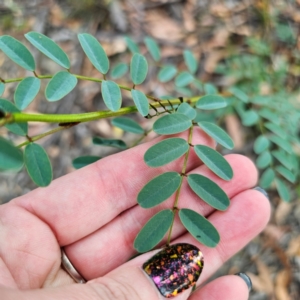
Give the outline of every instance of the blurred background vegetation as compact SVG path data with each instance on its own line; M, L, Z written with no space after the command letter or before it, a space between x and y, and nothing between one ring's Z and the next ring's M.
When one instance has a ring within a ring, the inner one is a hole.
M299 85L300 65L300 0L151 0L110 1L86 0L79 1L65 0L0 0L0 35L8 34L24 42L32 52L38 65L38 74L53 74L59 70L57 65L31 47L24 39L24 33L33 30L47 35L61 46L68 54L72 63L71 72L93 77L100 77L81 50L77 37L78 33L87 32L93 35L100 41L109 57L112 66L122 63L129 63L131 57L124 36L129 37L139 45L142 54L148 54L143 42L145 35L154 38L160 46L163 64L174 64L178 70L185 70L182 54L185 49L191 49L199 63L199 68L195 76L198 80L189 86L179 87L170 82L162 83L157 80L158 66L154 63L149 69L147 80L141 88L144 92L158 97L164 95L189 97L206 93L222 93L230 105L222 113L202 115L202 119L215 120L225 127L235 142L234 152L246 155L256 163L262 174L261 185L268 189L273 210L271 221L263 233L224 266L216 276L242 271L250 274L254 288L249 299L256 300L291 300L300 298L300 186L298 176L300 149L299 145L300 93ZM135 136L112 126L110 120L105 119L81 125L45 138L39 142L46 148L52 162L55 178L74 170L71 161L81 155L96 155L103 156L113 153L112 148L92 146L92 136L122 138L129 144L134 144ZM42 92L25 111L39 113L76 113L106 109L101 100L100 85L94 82L80 81L76 88L60 102L47 103ZM27 174L22 172L16 174L0 174L0 203L4 203L35 188ZM280 160L284 151L275 142L262 151L263 146L259 145L258 137L272 131L292 146L292 152ZM26 72L12 63L0 52L1 77L6 79L27 76ZM51 129L53 125L34 123L29 128L31 136ZM2 97L12 101L16 83L8 84ZM147 128L149 121L133 114L134 119ZM130 86L130 80L125 77L117 80L119 84ZM276 190L272 170L276 170L279 183ZM123 96L124 105L131 105L126 92ZM0 128L0 135L11 136L5 128ZM24 141L22 137L13 137L16 143ZM280 167L291 170L293 176L283 171ZM154 138L151 133L147 139Z

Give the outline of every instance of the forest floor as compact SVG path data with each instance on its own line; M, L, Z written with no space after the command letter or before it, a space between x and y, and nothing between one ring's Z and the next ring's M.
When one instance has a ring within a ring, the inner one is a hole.
M45 34L59 44L69 55L74 73L98 77L97 73L80 49L77 34L81 32L87 32L98 38L105 49L113 65L119 62L129 62L131 56L127 48L124 36L129 36L140 45L142 53L147 51L142 43L145 36L152 36L160 45L164 62L176 63L179 68L183 65L182 56L183 49L191 49L199 62L200 67L197 75L200 81L213 83L220 91L232 83L232 76L221 76L215 71L219 64L234 52L244 54L247 46L246 41L253 37L279 36L279 41L272 39L274 55L279 54L293 64L294 51L299 51L300 43L298 36L300 25L300 1L250 0L174 0L170 1L164 0L97 1L89 0L78 1L64 0L12 0L8 1L0 0L0 35L8 34L22 41L26 32L35 31ZM254 286L250 296L250 300L293 300L300 299L300 201L296 199L290 203L283 202L276 192L271 190L270 197L272 208L272 217L266 229L239 253L224 265L215 276L245 272L250 275ZM47 137L39 142L46 148L52 162L55 178L73 171L72 160L81 155L94 155L105 156L113 153L112 149L93 146L91 140L93 135L114 138L122 138L129 144L135 143L135 136L112 127L109 120L104 119L87 124L83 124ZM62 101L51 103L47 102L41 92L36 99L25 111L35 113L75 113L105 109L101 101L100 85L93 82L80 81L76 88ZM4 203L35 188L25 171L17 174L0 174L0 203ZM255 161L255 155L252 150L255 133L242 126L238 117L234 115L224 121L227 129L235 141L236 146L233 152L245 154ZM24 76L25 72L14 66L0 52L1 78L14 78ZM40 53L31 48L38 66L37 71L40 74L54 74L59 68ZM142 88L147 93L157 95L168 92L168 88L157 83L156 76L152 76ZM51 125L37 123L30 125L30 134L35 135L51 129ZM291 68L293 85L299 84L299 70L296 63ZM16 84L10 84L5 90L3 98L12 99ZM138 116L132 116L142 124L148 126L146 120ZM274 25L279 20L288 26L283 28ZM6 128L0 128L0 134L7 135ZM14 138L15 143L24 141L22 137ZM131 102L125 96L124 104ZM120 84L128 84L125 78ZM289 26L293 29L292 33L287 30ZM289 33L294 40L289 42Z

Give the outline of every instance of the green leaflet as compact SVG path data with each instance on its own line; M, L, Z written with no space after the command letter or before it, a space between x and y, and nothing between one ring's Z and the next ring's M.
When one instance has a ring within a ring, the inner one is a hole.
M269 151L265 150L267 151L262 152L258 157L256 161L256 166L261 169L263 169L270 165L272 161L272 157Z
M257 137L254 143L254 148L253 148L255 153L258 154L259 154L268 149L270 145L270 140L269 142L268 138L263 135L261 135Z
M195 147L194 145L194 150L197 155L208 168L221 178L225 180L229 180L232 179L233 175L233 171L231 167L225 158L219 153L213 149L204 145L196 145Z
M25 38L34 46L40 51L52 60L64 68L69 69L70 67L70 62L68 57L66 54L56 43L46 36L40 33L31 31L33 32L31 32L25 34Z
M109 61L104 49L103 48L96 38L89 34L85 33L81 34L78 34L78 38L81 45L85 53L93 65L100 73L105 74L108 72L109 68Z
M291 199L290 193L288 188L286 184L281 180L277 178L275 179L277 190L281 199L286 202L289 202Z
M242 124L245 126L252 126L258 122L259 120L259 116L256 112L255 110L248 110L241 114L242 120Z
M149 112L149 104L147 96L142 92L138 90L132 89L131 92L132 97L135 104L138 110L142 116L147 116Z
M154 145L147 150L144 156L144 160L147 165L151 167L157 167L165 165L177 159L187 152L189 147L188 143L184 139L180 138L170 138L162 141Z
M158 75L158 79L159 81L164 83L169 81L175 76L177 72L177 68L175 66L171 65L165 65L167 66L162 67L159 72Z
M146 46L151 55L155 61L159 61L161 57L161 55L159 47L155 40L149 37L145 37L144 40Z
M183 114L175 113L176 114L172 114L166 115L156 120L153 126L153 130L158 134L164 135L180 133L186 130L192 126L192 122L191 121L187 116Z
M0 83L0 95L1 97L5 89L5 84L1 82Z
M193 82L194 80L194 79L193 75L188 72L185 71L178 74L175 79L175 85L178 87L184 87Z
M278 115L273 112L268 108L262 108L262 109L258 111L258 114L264 118L276 124L279 124L280 122Z
M284 151L280 150L275 150L271 152L274 157L284 166L290 170L293 168L293 164L290 158Z
M135 53L132 58L131 60L130 67L130 75L132 80L135 85L141 84L145 79L147 75L148 69L148 64L146 58L142 55L138 53Z
M171 209L167 209L159 212L150 219L144 226L139 233L135 239L134 244L134 248L139 252L146 252L150 250L159 243L167 232L171 225L174 215Z
M269 188L275 178L275 173L272 168L267 168L262 174L259 183L260 186L265 189Z
M124 63L120 63L116 65L111 71L111 76L113 79L117 79L121 77L127 73L128 71L128 65Z
M249 102L249 98L247 94L242 91L242 90L238 88L233 86L234 87L229 88L229 90L228 91L232 93L235 97L239 99L245 103L248 103Z
M46 88L45 91L45 95L48 101L52 102L57 101L61 99L68 94L74 89L77 84L77 78L73 75L66 71L61 71L57 73L56 73L48 83Z
M220 240L220 236L218 232L214 226L205 218L196 212L192 210L188 209L180 209L179 216L181 221L184 226L196 240L208 247L216 247Z
M15 134L22 136L26 136L28 131L28 124L26 123L16 123L12 124L6 124L5 126L7 129ZM0 97L0 110L4 111L5 112L20 112L20 110L13 104L9 101L5 99L1 99Z
M26 77L19 83L15 91L14 97L14 101L16 105L20 110L24 110L34 99L38 93L40 89L41 84L41 80L35 77Z
M131 132L137 134L144 134L145 132L143 128L135 121L127 117L116 117L118 118L114 118L111 123L113 125L122 129L125 131Z
M19 170L23 165L23 154L21 150L13 145L11 142L7 140L0 136L0 169L5 170Z
M295 183L296 179L296 176L289 170L282 166L278 166L274 169L286 179L292 183Z
M47 186L51 183L52 179L52 169L50 161L46 152L39 144L30 143L25 147L24 154L24 160L27 171L32 180L39 186L43 187Z
M283 130L280 126L271 122L268 122L264 123L264 125L267 129L271 131L275 134L279 136L280 138L285 139L287 138L287 132Z
M132 39L127 36L128 37L124 37L124 39L127 45L127 48L130 50L132 54L139 53L140 51L139 47Z
M224 98L220 96L216 95L206 95L202 97L197 101L196 106L197 108L205 110L212 110L226 107L227 105L227 104Z
M118 148L123 150L127 148L127 146L124 141L115 139L108 139L97 137L93 137L93 144L97 145L113 147Z
M224 191L214 182L208 178L204 176L197 174L191 174L187 176L188 182L188 183L192 190L203 200L211 206L216 209L224 211L225 210L229 207L230 202L228 197Z
M120 89L118 85L113 81L108 81L104 80L101 84L102 90L102 95L104 102L108 109L112 111L116 111L120 109L122 104L122 97Z
M234 145L233 141L232 140L228 134L222 129L218 126L212 123L203 121L198 123L199 127L215 140L220 144L226 148L229 149L233 149Z
M186 115L190 120L192 120L196 118L197 114L196 110L187 103L185 102L183 103L181 103L177 109L176 112L179 113Z
M185 63L188 69L191 74L195 74L198 68L198 63L193 54L190 50L184 50L183 54Z
M289 142L279 137L280 136L271 135L270 137L269 135L269 140L276 144L276 145L284 150L290 154L293 153L293 150Z
M179 186L181 181L181 176L176 172L166 172L156 177L147 183L138 194L137 200L140 206L144 208L150 208L155 206L161 203L166 200L175 193Z
M72 164L75 169L79 169L95 162L102 158L98 156L82 156L75 158L72 162Z
M26 47L20 42L14 38L10 36L6 35L4 35L0 37L0 50L2 50L10 59L23 68L30 71L34 71L35 69L35 63L34 59L32 55Z

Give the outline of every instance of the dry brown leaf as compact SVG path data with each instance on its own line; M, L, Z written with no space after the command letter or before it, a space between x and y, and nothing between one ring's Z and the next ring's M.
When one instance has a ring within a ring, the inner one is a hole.
M244 131L243 133L242 128L242 127L240 122L237 116L233 114L232 114L225 116L225 123L227 131L233 140L234 142L235 148L236 150L243 149L245 141Z
M275 220L278 225L284 224L288 215L289 215L293 207L293 205L289 203L282 201L281 201L277 207L275 211Z
M195 4L193 0L188 0L185 5L182 12L183 18L183 25L184 27L187 32L194 32L196 28L196 21L193 17L193 12L195 9Z
M230 35L230 33L227 28L224 27L219 29L218 30L215 34L213 38L210 42L205 45L205 48L208 49L219 47L223 47L226 46L228 39Z
M55 4L51 6L50 14L50 18L49 23L53 25L51 26L56 26L58 27L63 25L64 19L64 13L62 9L58 4Z
M298 256L300 257L300 236L296 236L298 237L292 238L290 242L287 249L286 254L291 257Z
M224 51L220 50L213 50L209 52L207 57L206 58L204 66L205 71L209 73L215 72L214 71L215 69L220 60L222 60L225 56L226 55Z
M278 242L279 242L285 233L285 230L282 228L273 224L268 224L264 230L264 233L270 237L274 239Z
M223 4L219 3L217 4L212 4L210 8L210 13L214 15L222 18L229 17L231 14L231 10L226 6Z
M107 55L108 56L112 56L116 54L123 53L125 50L126 52L126 46L127 48L125 41L123 37L118 37L120 38L115 38L111 40L107 41L102 41L101 44L103 47Z
M290 272L289 272L286 270L281 270L277 275L275 281L275 291L276 299L279 300L291 300L291 298L289 295L288 286L289 288L290 282Z

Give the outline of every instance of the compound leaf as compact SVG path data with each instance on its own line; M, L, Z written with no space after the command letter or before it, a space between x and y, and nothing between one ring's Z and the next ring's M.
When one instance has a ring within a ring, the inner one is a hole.
M108 139L97 137L93 137L93 144L97 145L113 147L118 148L123 150L127 148L127 146L124 141L116 139Z
M176 112L179 113L186 115L190 120L194 120L192 119L196 118L197 114L196 110L187 103L185 102L183 103L181 103L177 109Z
M225 210L229 207L230 202L228 197L224 191L214 182L208 178L204 176L197 174L191 174L187 176L188 183L189 185L194 192L204 201L216 209L224 211Z
M147 150L144 156L144 160L147 165L151 167L157 167L165 165L177 159L187 152L189 147L187 141L181 138L170 138L162 141L154 145Z
M262 174L259 183L261 187L265 189L269 188L275 178L275 173L272 168L267 168Z
M231 138L223 129L216 125L210 122L203 121L198 123L199 127L215 140L220 144L226 148L229 149L233 149L234 145L234 144Z
M198 63L193 54L190 50L184 50L183 54L185 63L188 69L191 74L195 74L195 71L196 73L198 67Z
M131 78L134 84L137 85L142 83L145 79L147 75L148 69L148 64L146 58L142 55L138 53L135 53L132 58L131 60L130 67L130 72Z
M194 211L189 209L180 209L179 214L180 219L185 228L189 231L192 236L201 243L208 247L216 247L220 240L220 236L217 230L206 218Z
M14 38L10 36L6 35L4 35L0 37L0 48L10 59L23 68L30 71L34 71L35 69L35 63L34 59L32 55L26 47L20 42Z
M258 114L264 118L274 123L279 124L280 122L278 115L271 111L270 109L266 108L262 108L262 109L258 111Z
M19 170L23 165L23 154L21 150L13 145L11 142L7 140L0 136L0 169L5 170Z
M52 102L57 101L61 99L68 94L74 89L77 84L77 78L73 75L66 71L61 71L57 73L56 73L48 83L46 88L45 91L45 95L48 101Z
M139 252L146 252L150 250L159 243L167 232L171 225L174 215L171 209L167 209L159 212L150 219L144 226L139 233L135 239L134 244L134 248Z
M22 136L26 136L28 131L28 124L26 123L16 123L12 124L6 124L5 127L12 132L18 135ZM0 109L5 112L12 113L16 112L20 112L20 110L13 104L9 101L4 99L0 99Z
M278 125L271 122L268 122L264 123L264 126L275 134L282 138L283 139L285 139L287 137L287 133L279 126Z
M46 152L40 145L34 143L30 143L25 147L24 154L24 160L27 171L32 180L39 186L44 187L49 185L52 179L52 169L50 161Z
M192 122L191 121L187 116L183 114L176 113L174 114L165 115L154 122L153 126L153 130L158 134L164 135L180 133L186 130L192 126Z
M183 72L178 74L175 79L175 85L178 87L184 87L188 85L189 84L194 81L194 79L193 75L186 71Z
M155 206L161 203L166 200L175 193L179 186L181 181L181 176L176 172L166 172L156 177L147 183L138 194L137 200L140 206L144 208L150 208Z
M144 134L145 131L144 130L137 122L129 118L125 117L117 117L112 120L112 125L113 125L126 131L138 134Z
M98 156L82 156L75 158L72 162L72 164L75 169L79 169L95 162L102 158Z
M280 174L286 179L292 183L295 183L296 179L296 176L289 170L282 166L278 166L275 168L278 173Z
M227 105L227 104L224 98L220 96L216 95L206 95L202 97L197 101L196 106L197 108L205 110L212 110L226 107Z
M110 81L104 80L101 85L102 89L102 95L104 102L108 109L112 111L116 111L120 109L122 102L122 98L121 91L119 87L114 81Z
M286 202L289 202L290 200L291 199L289 190L286 184L281 180L277 178L275 180L278 193L281 199Z
M105 74L108 72L109 68L109 61L104 49L103 48L96 38L91 35L86 33L81 33L83 34L78 34L78 38L81 45L85 53L93 65L100 73Z
M69 59L67 55L56 43L46 36L40 33L32 31L26 34L25 33L25 38L34 46L40 51L52 60L64 68L69 69L70 67L70 63Z
M19 83L16 89L14 96L14 101L16 105L20 110L24 110L34 99L38 93L40 89L41 84L41 80L35 77L26 77Z
M230 165L224 157L219 153L213 149L207 146L203 145L196 145L194 148L195 152L205 165L217 175L221 178L228 181L228 180L232 179L233 175L233 171Z
M132 97L135 104L138 110L142 116L147 116L149 112L149 104L148 99L144 93L138 90L132 89L131 92Z
M258 154L259 154L268 149L270 145L270 140L269 142L268 138L263 135L259 135L261 136L257 137L254 143L254 148L253 148L255 153Z
M128 65L124 63L120 63L116 65L111 71L111 76L113 79L117 79L121 77L127 73L128 69Z
M158 79L159 81L164 83L169 81L176 75L177 71L176 67L172 65L167 65L160 69L160 70L158 74Z
M269 151L265 151L261 153L258 157L256 161L256 164L258 168L263 169L270 165L270 164L272 161L272 157L270 152Z
M281 150L275 150L271 152L274 157L284 166L288 169L291 170L293 168L293 164L289 156L285 155L287 154Z
M155 61L159 61L161 57L161 55L159 47L155 40L149 37L145 37L144 40L145 44L147 48L154 60Z

